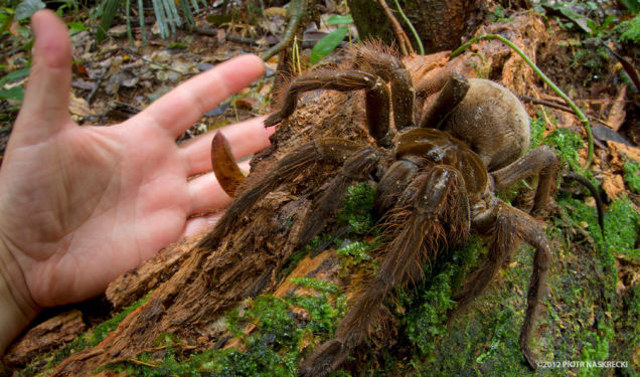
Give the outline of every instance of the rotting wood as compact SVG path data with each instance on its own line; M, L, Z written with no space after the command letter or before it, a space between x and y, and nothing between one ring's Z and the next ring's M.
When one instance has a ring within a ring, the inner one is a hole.
M110 287L110 297L123 305L125 300L119 297L130 295L132 299L144 294L145 289L156 287L149 301L131 314L99 345L71 356L59 366L54 375L81 375L89 373L100 365L130 358L150 349L160 334L171 333L201 349L211 348L218 340L209 327L227 310L234 307L247 298L265 292L274 292L283 282L276 273L290 255L295 251L289 239L298 231L297 226L316 196L322 192L322 184L331 170L320 164L315 169L314 182L308 182L301 178L286 183L270 194L255 206L250 219L243 219L230 231L216 250L191 249L184 253L185 247L171 247L136 270L130 272ZM364 123L365 117L361 92L345 93L324 92L317 95L310 94L300 105L295 115L286 124L282 124L272 139L272 146L259 153L252 162L252 172L240 191L258 182L281 157L303 143L322 136L334 136L354 140L368 137ZM413 57L406 60L410 69L422 71L422 62L428 62L434 67L461 72L471 78L488 71L492 79L499 81L518 93L526 93L532 83L527 83L528 75L511 53L492 41L478 43L476 51L467 53L450 62L443 54L432 57ZM516 30L508 30L510 39L534 53L538 42L544 40L544 26L539 19L531 15L524 15L515 20ZM317 108L326 109L331 118L318 117ZM182 245L195 244L198 240L187 240ZM128 284L137 284L143 287L128 288ZM288 228L282 225L291 220L292 227ZM353 123L345 124L344 119L353 119ZM492 25L488 28L500 29L501 25Z
M82 318L82 313L76 309L59 314L32 328L16 342L11 346L3 360L9 367L15 367L23 365L30 361L37 354L41 354L51 349L57 348L67 343L72 341L84 331L86 326Z

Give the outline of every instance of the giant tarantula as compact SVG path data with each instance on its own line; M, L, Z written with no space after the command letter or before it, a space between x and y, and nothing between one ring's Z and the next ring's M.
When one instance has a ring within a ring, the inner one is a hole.
M254 203L282 184L297 177L319 161L339 167L314 203L295 237L296 244L301 247L318 235L339 207L348 187L353 183L374 177L377 182L374 204L384 231L384 256L377 273L353 300L333 339L319 346L300 365L299 374L305 376L323 375L337 368L353 349L364 342L382 309L383 302L393 287L422 279L422 264L434 255L439 245L466 239L472 230L489 237L488 256L471 275L455 298L460 308L476 298L491 281L521 239L536 248L525 317L520 336L520 346L527 363L535 368L535 359L529 346L533 331L536 308L543 294L544 281L551 255L549 243L537 222L528 214L498 199L494 193L524 178L540 174L532 211L543 210L548 201L556 172L556 156L550 148L543 146L526 153L529 143L528 115L516 97L506 89L488 80L468 79L452 73L424 115L415 104L415 95L411 79L402 62L391 53L370 45L357 49L350 61L339 69L311 72L290 82L281 109L266 119L265 126L273 126L293 114L296 109L299 93L321 89L346 92L363 90L370 143L331 137L305 143L281 159L273 170L238 196L217 225L201 242L201 247L214 248L239 219L246 216ZM214 170L232 196L243 178L232 164L224 164L225 142L221 135L215 135L212 150Z

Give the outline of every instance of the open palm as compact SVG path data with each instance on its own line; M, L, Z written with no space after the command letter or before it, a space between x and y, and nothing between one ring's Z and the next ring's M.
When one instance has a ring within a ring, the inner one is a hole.
M254 55L238 57L188 81L154 103L138 115L121 124L109 127L78 126L71 120L67 109L70 86L70 45L65 26L52 12L42 11L33 16L33 26L36 37L34 62L22 108L12 134L0 173L0 238L8 252L0 251L1 272L8 281L18 282L11 288L31 298L37 306L52 306L85 299L101 292L113 278L153 255L160 248L192 230L187 221L189 215L220 207L229 201L210 173L189 181L186 177L211 169L208 155L211 136L205 136L180 146L176 145L175 138L223 99L245 86L262 74L264 65ZM226 133L238 157L252 153L269 144L260 118L227 128Z

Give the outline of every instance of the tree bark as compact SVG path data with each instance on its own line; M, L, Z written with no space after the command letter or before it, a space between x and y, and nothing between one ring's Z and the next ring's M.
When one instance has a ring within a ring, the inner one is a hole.
M400 6L416 30L423 44L426 54L453 49L459 46L463 40L471 36L484 18L486 10L485 1L479 0L399 0ZM374 38L383 40L386 44L394 43L395 39L390 23L376 2L371 0L348 0L348 4L352 13L355 24L362 40ZM415 40L408 27L396 9L394 1L388 0L387 4L410 37L415 48Z

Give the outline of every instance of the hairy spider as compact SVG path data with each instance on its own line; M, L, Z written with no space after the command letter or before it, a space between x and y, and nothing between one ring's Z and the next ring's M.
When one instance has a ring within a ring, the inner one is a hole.
M509 205L496 197L495 192L527 177L540 174L532 211L542 210L548 202L556 170L556 156L550 148L543 146L526 153L529 143L528 116L518 99L505 88L487 80L467 79L452 73L435 99L417 122L414 88L408 72L401 61L388 51L367 44L354 52L349 62L335 70L313 71L291 81L281 107L265 121L265 126L272 126L288 118L296 109L299 94L319 89L346 92L363 90L369 139L354 141L333 137L320 138L301 145L281 159L273 170L239 195L215 228L200 244L205 247L215 247L238 220L247 215L252 205L276 188L302 174L319 161L339 167L317 197L293 241L300 247L319 234L338 208L349 185L373 177L377 182L374 206L384 233L383 256L378 270L351 302L349 311L339 325L334 338L319 346L300 365L299 374L303 376L324 375L337 368L355 348L364 342L383 309L383 302L394 286L422 279L422 264L434 256L440 245L466 239L472 230L489 237L487 257L470 276L455 297L459 309L477 297L495 276L521 239L535 247L534 265L527 298L527 308L520 336L520 347L528 364L535 368L535 359L529 346L533 331L537 306L543 294L544 279L550 262L550 246L539 224L528 214ZM229 153L222 135L216 135L212 148L214 170L232 196L242 179L241 174L230 164L221 163Z

